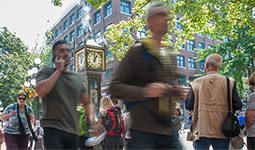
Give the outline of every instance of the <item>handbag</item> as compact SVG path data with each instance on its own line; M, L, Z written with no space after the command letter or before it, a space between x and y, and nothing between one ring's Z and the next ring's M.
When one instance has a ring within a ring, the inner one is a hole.
M228 99L228 113L223 123L222 130L223 134L227 137L235 137L239 135L240 133L240 127L239 122L236 116L231 112L230 97L230 86L229 79L230 78L226 77L227 79L227 83Z
M239 135L235 137L231 138L230 137L230 142L233 148L236 149L242 149L244 144L243 137L243 135L241 131L240 131Z

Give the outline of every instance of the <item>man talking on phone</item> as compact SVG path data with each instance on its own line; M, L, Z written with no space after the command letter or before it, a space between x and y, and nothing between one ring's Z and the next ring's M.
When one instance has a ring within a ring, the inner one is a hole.
M46 149L78 149L78 144L79 140L78 135L79 134L78 119L76 109L77 103L83 103L86 111L88 123L92 126L95 125L94 121L93 110L90 106L90 102L84 88L83 81L82 77L79 74L67 71L67 68L70 61L70 50L67 43L63 40L59 40L52 45L53 60L52 60L55 64L56 68L44 67L42 68L37 75L36 80L36 90L38 94L42 99L43 103L43 112L41 120L41 125L44 130L44 145Z

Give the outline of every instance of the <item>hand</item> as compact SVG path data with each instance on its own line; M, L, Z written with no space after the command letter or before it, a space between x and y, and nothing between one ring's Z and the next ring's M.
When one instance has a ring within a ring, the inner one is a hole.
M186 97L189 91L189 87L181 86L177 85L173 87L175 88L173 90L175 94L176 94L179 99L186 99Z
M247 128L244 128L243 130L243 134L246 135L247 133Z
M30 118L30 119L34 119L33 114L28 114Z
M11 110L10 114L9 112L10 116L14 116L16 112L14 109L12 112Z
M58 69L62 71L64 70L65 66L65 61L62 57L58 57L58 55L55 60L56 68L57 69Z
M147 98L162 97L167 93L169 89L169 85L168 84L160 83L150 83L146 85L143 91L143 96Z

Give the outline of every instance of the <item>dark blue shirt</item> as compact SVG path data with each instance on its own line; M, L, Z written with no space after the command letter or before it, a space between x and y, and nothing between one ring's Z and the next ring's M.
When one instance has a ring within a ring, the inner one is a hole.
M239 116L238 120L239 118L239 122L240 126L244 125L245 123L245 117L243 116Z
M232 108L234 113L236 110L240 110L242 107L243 106L236 87L236 82L234 82L234 86L232 92ZM191 111L192 110L194 109L194 100L195 100L193 91L192 87L191 87L188 93L188 95L185 102L185 107L186 109Z

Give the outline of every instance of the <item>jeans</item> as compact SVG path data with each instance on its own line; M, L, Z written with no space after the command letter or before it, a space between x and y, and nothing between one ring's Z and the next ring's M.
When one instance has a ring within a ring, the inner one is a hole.
M132 139L130 141L130 149L147 149L145 150L154 149L159 149L178 150L182 150L182 147L177 137L176 132L175 134L171 136L158 134L155 134L141 131L130 129Z
M43 134L44 141L44 145L46 149L46 150L51 149L78 149L79 142L79 138L78 135L77 135L63 131L52 128L45 127L44 130L44 136Z
M195 150L207 150L205 149L209 150L210 145L212 145L213 149L216 150L227 150L229 149L229 145L230 139L228 138L229 139L225 139L211 138L201 137L199 140L195 141L195 147L194 145Z
M26 138L24 138L19 134L12 134L4 133L5 143L6 141L7 150L17 150L22 149L27 150L30 137L30 134L28 134L27 133Z
M247 144L248 150L254 150L255 148L255 137L247 137Z

